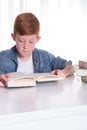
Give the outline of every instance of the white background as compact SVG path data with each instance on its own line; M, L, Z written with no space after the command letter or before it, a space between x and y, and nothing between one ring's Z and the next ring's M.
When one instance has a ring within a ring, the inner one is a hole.
M40 42L35 46L39 48L45 49L57 56L59 55L60 56L66 59L71 59L73 62L73 64L77 64L79 59L86 59L87 61L87 51L86 47L87 41L87 0L54 0L56 1L50 0L0 0L0 50L7 49L14 45L15 44L11 37L11 32L13 32L13 25L15 18L19 13L26 12L31 12L35 14L38 18L41 24L41 30L40 32L41 38Z

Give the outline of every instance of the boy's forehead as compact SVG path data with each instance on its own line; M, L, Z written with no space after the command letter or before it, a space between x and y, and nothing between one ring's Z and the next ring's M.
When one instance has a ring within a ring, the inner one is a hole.
M23 35L17 34L16 37L23 38L36 39L37 37L37 35L36 34L30 35Z

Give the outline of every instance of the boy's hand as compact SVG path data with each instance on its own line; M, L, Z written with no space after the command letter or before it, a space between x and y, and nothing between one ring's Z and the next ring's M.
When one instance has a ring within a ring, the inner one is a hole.
M66 77L65 73L62 72L62 70L53 70L55 71L51 71L51 74L58 75L56 76L61 77L65 78Z
M10 76L6 74L2 74L1 76L0 74L0 87L5 87L5 84L7 80L9 77Z

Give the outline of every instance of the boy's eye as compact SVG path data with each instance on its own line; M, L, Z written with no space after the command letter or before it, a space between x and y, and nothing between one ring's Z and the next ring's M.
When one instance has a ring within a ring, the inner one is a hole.
M19 42L25 42L23 40L19 40Z
M29 41L30 44L34 44L35 43L34 39L33 41Z
M32 44L34 43L32 42L28 42Z

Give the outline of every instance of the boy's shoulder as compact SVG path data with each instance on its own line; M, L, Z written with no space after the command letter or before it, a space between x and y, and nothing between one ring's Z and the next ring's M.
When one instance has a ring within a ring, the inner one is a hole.
M9 49L5 50L0 51L0 56L4 56L8 54L10 51Z
M3 57L5 56L6 57L14 55L16 51L15 46L13 47L12 48L0 51L0 56L4 56Z
M41 49L35 48L33 52L33 53L46 54L52 54L47 51L43 49Z

